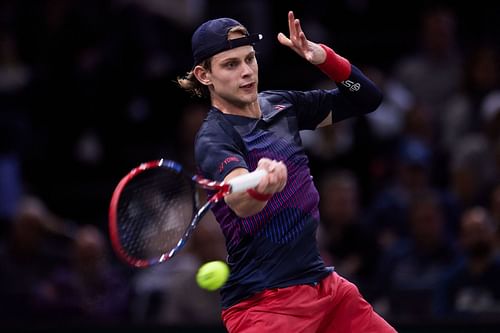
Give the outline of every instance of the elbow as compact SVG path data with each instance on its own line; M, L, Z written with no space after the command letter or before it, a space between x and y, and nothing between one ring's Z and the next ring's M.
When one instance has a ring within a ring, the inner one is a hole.
M374 87L370 90L369 94L365 92L363 96L354 101L351 101L352 116L362 116L368 114L377 110L381 103L383 99L383 94L379 89Z
M364 106L364 112L362 113L367 114L373 112L378 109L378 108L382 102L383 98L383 94L381 90L378 88L374 88L372 93L369 97L365 99L366 102Z
M339 88L342 89L348 99L356 110L356 115L361 115L370 113L378 109L383 99L383 94L381 89L358 69L354 66L352 66L352 73L350 79L351 83L355 82L356 86L350 85L348 86L344 85L340 85Z

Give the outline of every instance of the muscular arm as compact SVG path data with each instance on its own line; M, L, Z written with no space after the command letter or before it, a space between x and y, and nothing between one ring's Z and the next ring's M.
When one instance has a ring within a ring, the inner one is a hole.
M264 158L259 161L257 169L263 169L267 171L267 175L263 177L258 185L254 190L263 195L272 195L283 190L286 184L287 178L287 169L284 163ZM268 200L257 199L248 193L245 192L231 194L225 197L226 204L240 217L246 217L254 215L261 211L267 204ZM248 170L241 168L236 168L225 177L224 181L227 181L237 176L248 173Z

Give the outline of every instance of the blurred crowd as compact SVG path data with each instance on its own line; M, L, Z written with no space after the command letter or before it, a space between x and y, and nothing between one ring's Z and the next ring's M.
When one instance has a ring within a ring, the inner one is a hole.
M286 12L293 8L309 39L327 44L362 69L384 92L384 102L374 113L301 135L321 197L321 226L318 235L324 260L357 284L374 308L397 325L398 321L428 319L490 321L500 318L500 97L500 46L499 5L480 1L473 8L450 1L380 2L365 0L323 1L289 1L286 6L271 1L145 0L5 0L0 3L0 322L2 326L49 325L112 325L135 324L185 326L220 326L218 294L201 290L195 285L194 274L203 261L225 258L224 240L212 215L205 217L184 251L167 264L143 270L129 269L113 255L107 236L107 209L114 186L129 169L144 161L161 157L176 160L194 171L192 146L195 134L207 111L207 102L192 99L173 82L192 67L190 39L193 30L208 17L231 16L265 37L256 49L260 70L260 89L292 89L303 90L335 87L321 72L276 43L275 34L287 31Z

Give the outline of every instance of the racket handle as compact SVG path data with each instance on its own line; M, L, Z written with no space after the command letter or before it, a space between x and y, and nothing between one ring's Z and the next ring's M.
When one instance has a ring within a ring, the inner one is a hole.
M231 192L243 192L258 185L262 177L268 174L265 170L259 169L252 172L230 179L228 183L231 187Z

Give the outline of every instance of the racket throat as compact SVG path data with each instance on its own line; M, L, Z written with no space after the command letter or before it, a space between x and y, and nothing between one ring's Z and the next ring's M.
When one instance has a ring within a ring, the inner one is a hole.
M211 197L208 201L211 203L216 203L222 199L225 196L231 192L231 186L230 184L222 183L219 191Z

